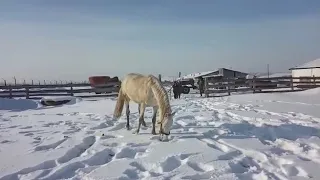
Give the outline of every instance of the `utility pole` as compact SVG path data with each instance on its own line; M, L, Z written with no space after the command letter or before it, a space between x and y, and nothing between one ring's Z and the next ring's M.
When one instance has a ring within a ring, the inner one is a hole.
M268 77L268 79L270 75L269 70L269 64L267 64L267 67Z
M13 77L15 86L17 85L16 77L15 76Z

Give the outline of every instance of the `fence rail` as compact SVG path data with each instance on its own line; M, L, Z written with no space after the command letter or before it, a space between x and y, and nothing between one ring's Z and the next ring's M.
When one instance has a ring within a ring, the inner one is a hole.
M13 85L9 85L3 86L5 85L0 86L0 89L24 89L28 87L31 89L32 88L57 88L62 87L60 88L67 87L90 87L92 86L88 83L78 83L74 84L72 83L68 83L66 84L39 84L41 85L36 84L32 85L33 84L25 84Z
M74 84L70 83L66 84L58 84L52 85L54 84L44 85L32 85L28 84L22 85L16 85L0 86L0 98L9 98L24 97L27 99L37 99L41 98L45 96L73 96L85 98L88 97L104 97L117 96L118 90L119 90L120 82L110 82L105 85L93 88L89 83L82 83ZM89 94L93 92L95 94Z
M212 94L221 93L226 93L229 95L234 92L243 92L262 93L285 92L301 91L313 88L320 87L320 77L273 77L269 78L259 78L247 79L241 78L237 79L233 78L233 79L229 78L217 80L212 79L208 78L205 78L205 96L209 98Z

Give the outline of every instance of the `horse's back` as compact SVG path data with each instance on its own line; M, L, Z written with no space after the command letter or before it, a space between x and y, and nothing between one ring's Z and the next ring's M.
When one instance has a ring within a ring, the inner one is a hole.
M147 76L141 74L135 73L130 73L126 75L123 80L121 87L125 87L123 88L126 89L131 88L136 89L136 87L138 87L145 86L147 83Z
M128 73L124 78L121 85L122 90L126 95L131 100L137 103L140 103L153 104L154 98L152 98L153 96L149 81L150 75L144 75L137 73Z

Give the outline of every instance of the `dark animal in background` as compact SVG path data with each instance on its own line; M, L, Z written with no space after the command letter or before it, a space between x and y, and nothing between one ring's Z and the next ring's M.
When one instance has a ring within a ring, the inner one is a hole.
M174 96L174 99L177 99L178 97L178 85L177 81L174 81L172 87L173 92Z
M174 81L173 85L172 86L173 91L174 95L174 99L178 99L179 98L180 99L183 88L182 89L182 84L178 81Z
M203 77L199 77L198 82L197 82L199 86L200 94L202 98L202 94L204 93L204 81Z

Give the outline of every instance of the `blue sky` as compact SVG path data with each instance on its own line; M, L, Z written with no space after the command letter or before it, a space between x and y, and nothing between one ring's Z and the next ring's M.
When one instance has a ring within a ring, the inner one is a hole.
M143 0L91 0L54 0L49 1L37 0L11 0L0 2L0 77L8 79L15 75L18 79L86 80L90 75L116 75L120 77L129 72L135 72L159 74L166 76L176 76L180 70L183 74L194 72L213 70L220 67L230 68L246 72L265 72L268 63L272 72L286 71L291 67L320 57L320 1L316 0L303 1L299 0L270 0L266 1L246 0L170 0L153 1Z

